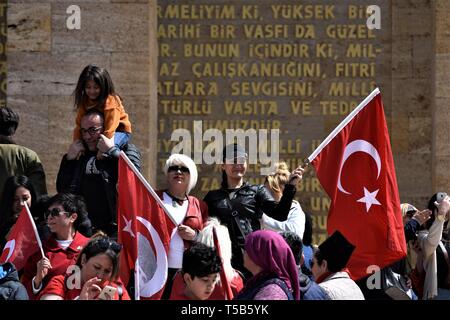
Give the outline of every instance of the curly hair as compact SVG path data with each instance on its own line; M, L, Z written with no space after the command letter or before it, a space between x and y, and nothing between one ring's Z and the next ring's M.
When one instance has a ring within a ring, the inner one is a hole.
M274 192L280 194L282 194L284 187L289 181L290 172L286 163L285 162L275 163L275 171L266 177L266 181L269 185L270 189Z
M216 273L220 272L222 270L221 261L220 257L218 256L215 248L212 248L202 243L196 243L184 252L183 256L182 273L188 273L192 278L197 277L204 277Z

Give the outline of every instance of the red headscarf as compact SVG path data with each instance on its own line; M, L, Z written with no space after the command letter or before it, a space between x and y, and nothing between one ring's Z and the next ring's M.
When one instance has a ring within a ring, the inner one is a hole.
M292 251L286 242L278 233L267 230L260 230L251 233L246 237L245 244L245 249L251 260L263 269L262 272L275 274L286 283L289 288L293 291L293 295L296 300L300 300L300 295L298 277L298 271Z

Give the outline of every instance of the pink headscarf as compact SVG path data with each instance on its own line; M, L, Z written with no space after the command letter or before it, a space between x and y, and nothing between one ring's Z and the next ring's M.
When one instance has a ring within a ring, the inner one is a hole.
M298 271L292 251L286 242L278 233L267 230L259 230L249 234L245 240L245 249L251 260L263 269L262 272L275 274L286 283L289 288L293 291L293 295L296 300L300 300L300 295L298 277Z

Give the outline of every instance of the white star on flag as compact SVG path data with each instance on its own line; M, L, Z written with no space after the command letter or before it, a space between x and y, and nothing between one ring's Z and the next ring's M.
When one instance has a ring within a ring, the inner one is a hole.
M129 232L132 237L136 237L135 236L132 230L131 224L132 220L127 220L123 214L122 216L125 222L125 226L122 231L127 232Z
M379 189L373 192L369 192L364 186L364 197L356 201L358 202L362 202L366 204L366 211L368 212L372 205L381 205L381 204L376 198L377 192L378 194Z

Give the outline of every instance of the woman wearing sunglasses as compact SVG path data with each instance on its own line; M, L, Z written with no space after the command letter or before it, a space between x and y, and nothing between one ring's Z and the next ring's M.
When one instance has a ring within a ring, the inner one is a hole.
M48 209L44 215L51 233L51 237L43 243L44 257L42 257L40 252L33 255L27 262L24 268L24 273L22 277L22 282L27 289L30 299L35 299L39 293L47 284L50 279L55 276L65 274L69 266L75 263L79 253L89 240L87 237L91 235L91 225L83 199L79 196L67 193L61 193L54 196L48 200Z
M232 264L234 268L240 271L247 277L252 277L251 273L247 270L244 267L242 250L244 246L246 236L250 233L261 228L260 223L263 213L279 221L285 221L288 216L294 196L296 192L296 185L301 179L304 170L298 166L289 176L281 197L279 203L275 200L268 189L263 185L253 185L245 181L245 175L247 171L247 162L248 156L243 147L235 143L227 145L223 151L222 178L222 185L220 189L208 192L204 200L207 204L211 216L217 216L221 223L227 225L232 243Z
M197 180L197 169L195 163L190 157L180 154L172 154L167 160L163 169L167 180L167 189L157 192L166 208L177 223L177 227L172 234L168 255L168 278L163 295L162 299L169 299L172 286L172 280L177 271L182 269L183 252L196 238L199 232L203 227L203 222L207 216L207 205L195 197L189 196L189 192L195 187Z
M71 271L68 275L62 274L51 278L48 284L39 296L40 300L124 300L130 300L128 293L121 282L118 278L119 270L119 256L122 246L101 232L93 236L83 249L79 255L75 265L71 266Z

